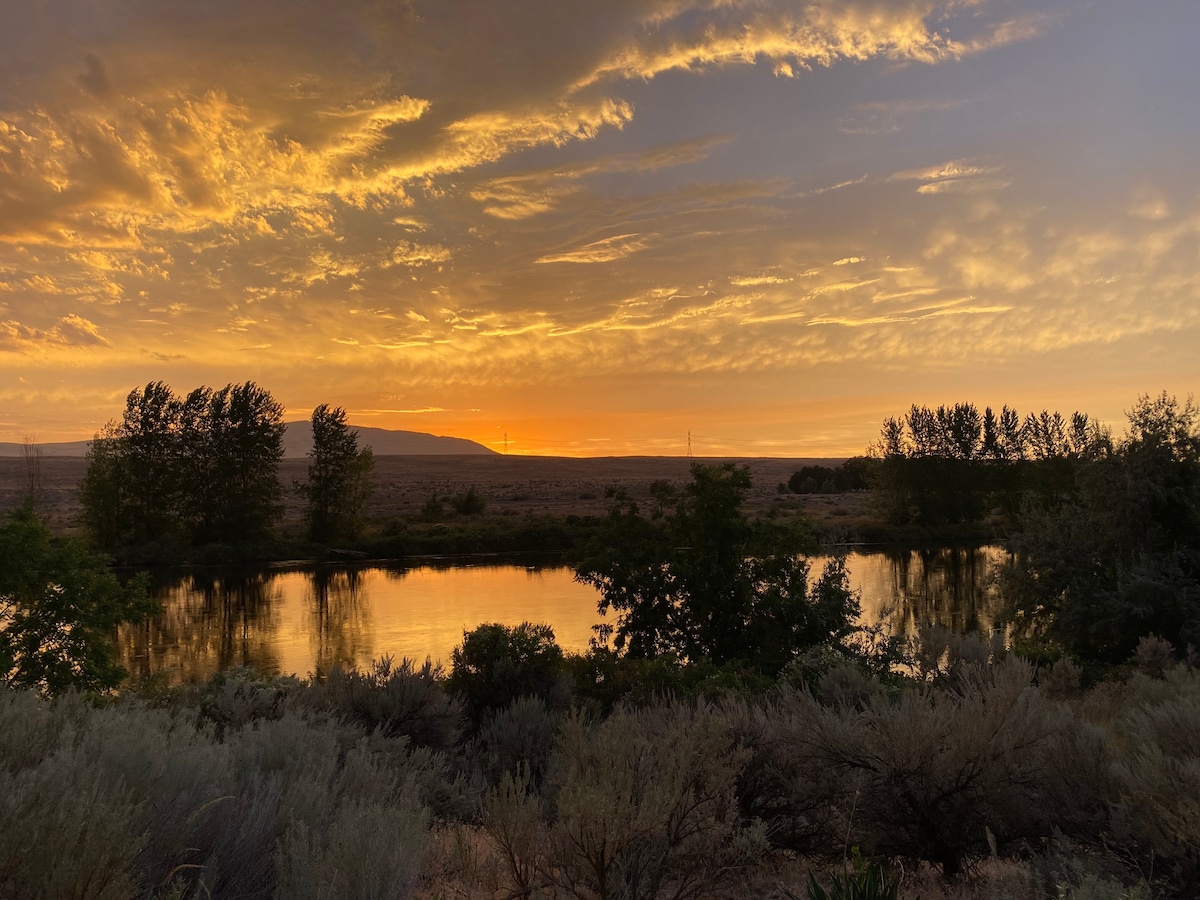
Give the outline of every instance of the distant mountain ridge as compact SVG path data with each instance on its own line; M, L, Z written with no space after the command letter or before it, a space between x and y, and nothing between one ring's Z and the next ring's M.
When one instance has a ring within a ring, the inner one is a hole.
M371 446L374 455L496 455L494 451L477 442L461 438L435 435L427 433L396 430L354 425L352 428L358 432L359 447ZM288 422L284 440L285 458L304 457L312 448L312 431L310 420Z
M495 455L496 452L474 441L455 437L439 436L427 433L395 430L363 426L351 426L359 432L359 447L371 446L375 455ZM311 423L306 420L287 422L284 438L284 458L303 458L311 450L312 440ZM84 457L89 449L90 441L40 443L35 445L44 457ZM25 451L23 443L0 442L0 458L22 457Z

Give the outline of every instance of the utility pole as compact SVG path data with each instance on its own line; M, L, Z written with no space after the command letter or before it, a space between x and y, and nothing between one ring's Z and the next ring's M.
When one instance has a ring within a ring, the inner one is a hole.
M691 433L689 428L688 434L687 451L687 458L692 458L692 448Z

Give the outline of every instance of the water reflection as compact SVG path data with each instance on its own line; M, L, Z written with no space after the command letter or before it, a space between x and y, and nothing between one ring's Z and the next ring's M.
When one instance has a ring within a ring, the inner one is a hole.
M136 678L168 672L170 681L191 681L232 666L247 665L262 671L280 671L282 664L278 639L280 607L284 599L283 587L269 572L225 573L201 573L188 575L167 590L157 589L165 601L163 614L140 627L123 626L119 636L120 662Z
M487 621L514 625L524 621L551 623L561 647L575 652L586 648L598 620L595 589L576 583L566 567L445 563L414 568L369 566L263 570L243 573L195 573L162 580L157 590L165 613L143 626L122 628L119 635L120 660L135 679L154 675L172 683L202 679L224 668L245 664L263 672L307 674L341 663L363 666L382 654L447 662L464 631ZM847 556L851 584L862 593L864 619L870 623L884 615L898 633L911 634L918 623L935 622L960 631L990 631L1000 608L993 577L1005 557L1000 547L914 551L856 551ZM820 574L822 558L811 564L814 577Z
M333 567L261 571L248 576L190 575L162 579L156 589L165 613L140 627L123 626L118 635L120 662L137 679L155 675L171 683L201 679L226 668L243 664L265 672L304 674L327 670L338 663L363 666L381 655L449 662L452 648L461 642L463 632L487 621L514 625L524 621L551 622L560 645L569 650L585 650L597 617L595 590L574 581L570 570L562 567L446 564L407 569L394 567Z
M366 594L362 591L363 571L356 569L331 570L322 568L312 572L307 579L305 602L310 615L309 642L314 671L327 671L338 663L373 658L374 646Z
M1001 547L987 546L978 548L942 548L922 550L883 550L849 554L848 563L851 584L862 593L863 619L869 623L883 618L900 635L912 635L920 624L935 623L959 632L979 631L990 635L1002 610L996 577L1008 555Z

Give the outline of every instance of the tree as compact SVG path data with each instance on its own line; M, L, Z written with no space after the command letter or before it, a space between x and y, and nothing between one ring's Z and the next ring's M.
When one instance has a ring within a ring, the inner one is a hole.
M138 578L123 586L102 559L75 540L56 541L28 504L7 515L0 527L0 679L10 688L35 689L47 694L58 694L70 687L100 692L116 687L127 673L114 663L113 632L120 623L140 621L157 611L157 604L148 597L144 578Z
M1189 644L1200 645L1200 415L1190 399L1183 405L1165 393L1156 398L1141 397L1129 412L1130 434L1109 454L1104 434L1097 436L1099 451L1080 458L1075 491L1047 509L1028 508L1015 541L1016 559L1006 574L1006 592L1017 629L1031 637L1052 641L1085 658L1119 663L1129 657L1139 637L1153 633L1171 641L1180 652Z
M181 399L160 381L129 393L121 422L109 422L92 442L80 494L84 523L101 546L108 548L175 538L197 542L245 543L263 538L282 512L282 491L276 471L283 452L283 407L254 382L227 386L217 391L202 386Z
M42 446L36 443L33 437L26 435L22 444L22 453L25 464L26 484L25 495L26 501L36 506L41 497L42 487Z
M345 409L322 404L312 412L313 449L309 452L308 482L300 488L308 502L306 518L310 538L316 541L332 541L341 538L355 539L361 534L366 502L371 492L374 461L371 447L358 447L358 432L347 427Z
M278 467L283 455L284 409L269 392L252 382L228 386L212 393L203 422L208 443L208 475L201 539L229 543L248 542L264 538L282 514L282 487L278 477Z
M750 523L742 511L743 496L750 485L748 469L727 465L692 465L692 481L681 492L659 490L656 508L649 517L641 515L636 503L618 495L602 533L589 544L576 567L576 578L600 590L599 612L617 611L617 622L604 633L613 635L616 648L638 658L670 653L689 660L707 659L718 665L737 660L752 661L767 672L777 671L801 649L820 643L837 643L852 634L859 604L836 561L827 572L826 593L808 588L809 564L795 553L805 541L796 531L769 522Z
M82 484L80 498L84 508L84 518L98 538L106 539L103 546L111 546L118 541L142 542L158 540L178 530L180 499L178 495L176 454L178 445L177 400L169 387L160 381L129 392L121 423L110 422L94 439L88 453L88 469Z

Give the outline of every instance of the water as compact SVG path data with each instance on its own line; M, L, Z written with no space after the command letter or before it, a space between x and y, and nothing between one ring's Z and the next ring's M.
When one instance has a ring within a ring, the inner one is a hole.
M384 654L446 663L465 631L483 623L547 622L553 626L558 644L568 651L585 650L599 620L594 588L574 582L572 570L565 567L458 563L411 567L277 568L240 573L197 572L162 581L157 588L165 613L140 627L123 626L119 635L120 660L133 677L160 676L170 683L201 679L230 666L247 665L263 672L308 674L342 662L363 666ZM851 584L862 593L863 619L871 623L883 615L901 632L910 631L917 622L936 622L958 630L991 630L998 608L993 575L1005 556L998 547L921 551L855 551L846 557ZM819 574L823 560L812 560L813 575Z

